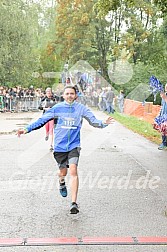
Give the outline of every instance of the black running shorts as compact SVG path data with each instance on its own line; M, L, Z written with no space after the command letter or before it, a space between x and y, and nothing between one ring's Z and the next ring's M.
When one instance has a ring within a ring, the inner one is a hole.
M79 158L80 154L80 148L78 147L79 148L75 148L68 152L54 152L54 157L57 163L58 163L59 169L66 168L68 168L70 164L74 164L78 165Z

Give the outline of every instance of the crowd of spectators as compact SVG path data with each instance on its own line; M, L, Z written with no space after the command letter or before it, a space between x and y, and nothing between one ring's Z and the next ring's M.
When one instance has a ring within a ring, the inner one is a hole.
M31 85L29 88L25 88L18 86L11 88L4 86L0 86L0 112L12 112L31 111L38 110L42 98L45 97L45 91L40 88L35 88ZM100 110L105 111L112 112L112 114L115 110L115 105L118 104L119 112L123 113L123 101L119 109L119 96L117 97L114 93L111 87L96 88L96 85L89 85L85 86L84 90L78 85L79 89L78 90L78 101L84 104L92 107L96 107ZM57 97L59 97L59 101L62 101L62 91L58 90L52 93ZM110 103L110 111L109 110L109 101Z
M11 111L11 112L19 110L28 110L28 107L34 103L34 104L32 105L37 107L39 103L38 104L38 99L40 102L41 97L43 94L42 90L38 88L39 89L35 89L31 86L30 88L24 88L20 86L10 88L6 86L0 86L0 109L2 112L6 112ZM35 104L34 102L36 102L36 105Z

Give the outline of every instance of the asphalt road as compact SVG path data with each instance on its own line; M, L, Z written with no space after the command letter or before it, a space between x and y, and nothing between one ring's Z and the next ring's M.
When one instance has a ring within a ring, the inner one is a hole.
M76 237L80 239L87 237L144 237L167 236L167 230L167 152L158 150L156 145L128 129L116 122L104 129L98 129L91 127L85 120L82 131L82 147L79 165L80 188L79 189L78 202L80 209L80 213L76 215L69 215L70 198L69 177L67 177L68 197L63 199L59 194L58 187L57 166L52 154L49 150L49 143L44 141L44 127L18 139L13 131L40 116L41 112L36 113L10 114L0 114L0 196L1 207L0 212L0 238L37 238ZM130 246L112 245L61 245L57 246L42 246L0 247L0 251L21 252L28 251L42 252L71 251L90 251L149 252L167 252L167 246L163 245L134 245ZM96 117L103 120L106 116L102 112L95 111Z

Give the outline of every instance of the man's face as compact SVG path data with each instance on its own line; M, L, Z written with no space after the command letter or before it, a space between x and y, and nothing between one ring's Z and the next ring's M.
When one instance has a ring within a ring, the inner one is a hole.
M74 89L70 88L66 88L64 92L63 97L66 102L71 103L76 99L76 94Z
M52 95L52 92L49 90L47 92L46 90L46 95L49 99Z

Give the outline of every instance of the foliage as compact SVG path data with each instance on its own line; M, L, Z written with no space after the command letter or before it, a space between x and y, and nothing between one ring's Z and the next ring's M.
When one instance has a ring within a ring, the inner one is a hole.
M71 64L73 64L77 61L83 59L87 60L87 56L91 51L91 40L93 36L92 30L89 25L93 17L92 16L93 1L82 0L74 0L72 1L68 0L62 0L58 2L56 10L57 15L56 16L56 33L55 50L57 53L57 46L59 47L58 49L61 56L65 62L70 59Z
M59 77L53 78L44 77L43 73L50 72L61 72L65 62L69 62L69 68L75 64L78 60L85 60L95 69L100 71L105 79L110 82L108 75L108 66L116 60L122 59L129 62L133 67L134 74L130 81L122 86L111 83L116 90L124 89L126 95L135 90L138 85L143 84L147 85L151 75L155 75L162 83L166 84L167 50L167 19L165 13L166 1L154 0L143 0L139 1L133 0L59 0L56 1L56 6L46 7L44 0L37 2L33 0L29 1L21 0L9 1L1 0L0 5L0 10L3 14L0 18L1 23L0 71L0 80L2 84L14 85L19 84L24 85L47 86L59 81ZM39 72L40 78L32 78L32 72ZM157 97L157 103L160 103L160 97ZM154 98L150 96L146 99L150 100Z
M167 13L167 0L154 0L154 3L159 7L162 12L163 15L166 15Z
M44 86L55 82L55 78L43 78L43 72L60 71L60 59L55 60L57 55L51 55L50 51L51 41L54 40L55 28L55 11L53 7L46 7L44 3L43 4L32 1L17 0L13 1L8 1L2 0L0 3L0 11L4 14L0 16L1 29L1 34L0 41L1 45L0 50L0 81L2 85L15 86L13 85L31 86L29 85L38 86ZM33 78L33 72L37 72L40 76L39 78Z
M138 90L137 88L140 84L147 85L151 75L156 75L164 84L166 81L167 47L166 39L167 21L164 15L162 24L162 16L158 5L156 0L153 5L152 1L140 0L142 1L128 0L117 1L109 0L104 1L102 0L98 0L94 7L98 12L98 16L106 18L111 25L109 28L113 30L112 37L112 47L108 54L108 58L113 62L118 59L126 60L133 65L133 76L129 82L120 86L119 86L114 83L111 84L118 90L123 89L127 95ZM155 103L160 104L161 99L158 95ZM146 95L147 99L153 101L153 97ZM122 57L124 50L127 53Z
M18 1L10 2L10 4L5 1L0 1L0 12L2 13L0 22L1 24L1 33L0 42L1 46L0 51L0 82L5 85L6 83L10 83L24 85L28 84L30 80L32 72L34 68L38 61L36 56L35 51L32 51L32 42L33 34L34 30L29 26L30 18L30 11L27 5L23 1L19 0Z
M94 69L99 70L100 68L102 74L104 78L108 79L107 69L108 59L108 54L112 43L111 36L112 32L107 21L98 17L96 11L93 11L93 8L96 1L82 0L74 0L72 1L62 0L58 2L56 10L56 31L55 52L59 51L59 55L64 59L64 63L68 61L71 66L80 60L84 60L91 64Z

